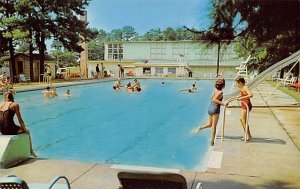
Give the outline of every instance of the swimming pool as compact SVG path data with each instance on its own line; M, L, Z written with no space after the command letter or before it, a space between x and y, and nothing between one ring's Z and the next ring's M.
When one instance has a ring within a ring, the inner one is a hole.
M31 131L34 149L40 158L46 158L65 159L99 163L135 165L182 169L197 169L202 166L209 147L210 130L204 131L198 135L191 134L192 129L206 122L207 110L215 80L164 80L164 85L161 79L139 79L143 89L141 93L128 93L123 90L115 93L112 88L113 81L68 87L71 91L73 97L67 97L62 95L67 88L57 88L58 97L51 99L44 99L40 91L18 93L15 98L20 105L24 121ZM196 93L178 92L180 88L189 88L195 81L198 88ZM127 83L126 79L123 84Z

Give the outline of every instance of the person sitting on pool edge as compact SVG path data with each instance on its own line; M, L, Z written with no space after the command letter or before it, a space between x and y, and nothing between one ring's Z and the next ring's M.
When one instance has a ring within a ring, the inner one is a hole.
M33 150L32 145L30 134L29 130L26 127L23 120L21 115L19 106L18 104L14 102L14 96L12 92L8 91L3 95L4 97L3 102L0 103L0 112L1 110L0 119L0 130L3 136L4 135L16 135L24 133L26 133L29 135L31 156L36 157L36 155ZM20 126L17 126L14 122L14 116L17 115L17 118L19 122Z
M190 93L191 93L195 92L197 88L196 89L196 85L197 84L193 83L191 88L187 89L181 89L177 91L181 92L186 91Z
M134 79L134 83L133 88L134 91L141 92L141 88L140 83L136 80L138 79Z
M123 87L121 83L121 79L119 77L118 80L114 83L113 88L115 91L119 92L121 88L122 87Z

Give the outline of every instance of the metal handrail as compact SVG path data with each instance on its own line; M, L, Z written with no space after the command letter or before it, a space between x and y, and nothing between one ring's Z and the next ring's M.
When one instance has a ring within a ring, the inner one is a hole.
M224 133L225 126L226 110L229 103L235 100L237 100L237 98L233 97L231 98L230 98L227 100L227 104L225 105L223 115L222 130L221 141L223 141ZM246 128L244 136L244 141L246 144L247 140L247 135L249 128L248 122L249 118L249 107L247 103L243 101L239 101L242 103L246 106L247 111L246 120Z

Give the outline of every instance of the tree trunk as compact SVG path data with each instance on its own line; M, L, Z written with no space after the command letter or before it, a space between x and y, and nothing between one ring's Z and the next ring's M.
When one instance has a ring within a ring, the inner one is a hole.
M280 78L283 78L284 76L284 68L280 70Z
M297 49L300 49L300 0L296 1L298 2L297 5L297 17L296 21L297 19L296 24L296 37ZM299 62L298 65L295 67L294 76L298 77L299 76L300 64Z
M45 52L45 35L42 31L41 33L40 48L39 52L40 60L40 74L44 74L44 68Z
M33 68L33 51L32 36L33 38L32 34L32 30L30 28L30 34L29 34L31 41L30 39L29 47L29 51L30 65L30 77L31 81L34 81Z
M16 76L15 58L14 52L13 41L11 38L7 41L9 41L9 48L10 60L9 64L10 68L10 75L11 81L15 82L14 81L14 76Z
M218 52L217 59L217 78L219 75L219 71L220 57L220 50L221 46L219 41L218 43L218 49L217 54Z

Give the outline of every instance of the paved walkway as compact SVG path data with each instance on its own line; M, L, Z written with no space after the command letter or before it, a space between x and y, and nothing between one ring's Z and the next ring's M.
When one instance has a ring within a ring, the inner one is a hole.
M263 99L274 89L269 84L263 83L253 90L254 95L253 102L255 106L250 115L250 126L253 138L251 142L244 143L241 139L243 134L239 119L240 109L235 107L229 108L227 112L225 135L224 141L220 141L220 135L217 136L216 144L212 149L211 157L215 159L209 163L209 166L205 172L187 171L179 171L180 174L184 175L190 188L194 188L197 182L201 181L206 189L222 189L279 188L300 188L300 154L299 150L300 138L299 134L300 122L300 108L290 106L297 103L279 90L274 93L267 103ZM117 189L119 185L117 173L124 168L110 165L92 164L86 164L74 161L69 161L45 159L32 159L20 165L7 169L0 169L0 175L12 174L17 175L29 182L47 182L54 176L59 175L63 175L67 176L71 183L72 189L79 189L83 188L88 189L100 188L109 189Z

